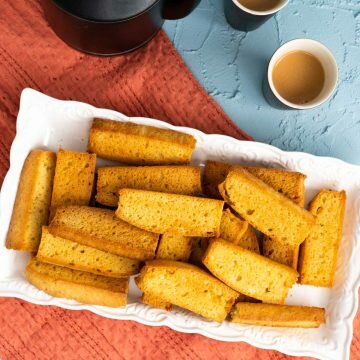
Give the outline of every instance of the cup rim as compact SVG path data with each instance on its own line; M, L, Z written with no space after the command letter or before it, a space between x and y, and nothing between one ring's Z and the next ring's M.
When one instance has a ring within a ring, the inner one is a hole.
M279 101L291 108L302 110L311 109L316 107L324 103L331 97L335 90L338 82L338 66L335 58L331 51L325 45L320 42L316 40L303 38L298 38L289 41L280 46L274 53L271 58L268 67L267 76L268 82L272 92ZM277 54L285 47L289 45L301 41L308 42L314 44L322 49L329 57L335 66L335 80L333 85L326 96L310 105L303 104L303 105L290 102L281 96L276 89L273 83L272 74L275 63L275 59Z
M270 10L262 11L251 10L240 3L240 2L236 0L232 0L235 6L236 6L245 12L253 15L260 16L265 16L272 15L276 13L286 6L289 2L289 0L286 0L282 3Z

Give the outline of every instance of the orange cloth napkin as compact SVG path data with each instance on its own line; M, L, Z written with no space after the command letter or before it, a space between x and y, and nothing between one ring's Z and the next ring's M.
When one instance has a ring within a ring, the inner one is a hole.
M87 102L99 107L115 109L127 115L150 117L181 125L197 128L208 133L222 133L241 139L252 139L237 128L223 111L204 91L190 73L164 33L160 32L148 46L137 52L122 57L100 58L84 55L69 48L56 37L43 18L39 0L0 1L0 185L9 165L9 150L15 131L15 124L21 90L26 87L31 87L52 96L62 99L72 99ZM164 359L227 359L284 359L288 357L277 352L257 349L244 343L227 343L212 340L199 335L177 333L165 327L149 327L130 321L119 321L103 318L86 311L70 311L60 308L34 305L21 300L10 298L0 298L0 359L7 359ZM353 359L359 351L359 331L355 330L353 346ZM360 326L358 318L355 324L357 330Z

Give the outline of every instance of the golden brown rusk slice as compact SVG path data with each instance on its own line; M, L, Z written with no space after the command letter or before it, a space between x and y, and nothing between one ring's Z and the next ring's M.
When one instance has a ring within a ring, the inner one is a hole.
M69 207L63 207L58 209L54 218L49 226L49 232L54 235L74 241L80 244L85 245L125 257L140 260L154 259L158 241L159 235L138 228L116 217L114 212L110 210L81 206L71 206Z
M187 237L180 235L167 234L163 234L160 238L159 244L156 253L156 259L170 260L187 262L190 257L194 241L192 237Z
M15 202L6 241L6 245L7 249L37 251L40 242L42 226L48 223L50 205L56 161L56 156L53 152L38 150L32 150L28 155L24 163L21 174Z
M44 262L71 268L75 270L79 270L112 277L128 277L139 272L140 264L138 260L131 259L100 250L84 245L82 245L73 241L49 234L48 228L44 227L41 241L37 255L37 259Z
M346 202L346 195L345 191L338 192L329 190L321 190L315 197L310 205L310 211L316 218L316 224L305 241L301 246L300 260L299 262L300 282L303 284L325 287L333 287L339 248L341 242L344 217Z
M185 165L190 163L193 151L196 144L195 138L191 135L175 131L127 122L123 122L103 119L94 119L90 132L88 146L88 152L95 153L100 157L135 165Z
M202 193L201 184L200 168L192 166L158 166L130 167L125 166L121 167L106 167L98 169L97 189L96 200L99 203L108 206L117 207L119 199L119 190L125 188L137 189L187 195L198 195Z
M213 161L207 161L204 174L204 192L210 196L217 197L221 197L217 186L224 181L229 171L243 168L264 182L275 190L292 200L296 204L302 207L304 206L305 190L304 184L306 177L303 173L277 169L258 167L251 167L238 165L234 165ZM264 256L268 257L273 260L292 267L296 270L298 261L299 249L298 245L293 245L278 241L268 236L264 236L263 243L263 250ZM221 235L220 237L225 237Z
M273 261L256 253L235 245L222 239L212 239L203 258L203 263L211 273L230 287L240 293L250 297L270 303L283 304L288 294L289 289L295 284L298 276L297 272L291 268Z
M244 302L240 303L237 303L230 314L230 322L261 326L283 327L302 328L318 328L323 323L325 323L325 309L316 307L297 306L277 305L261 303L249 303Z
M259 246L256 234L254 230L251 225L247 222L241 219L229 209L226 209L223 213L220 229L220 237L225 240L233 243L249 250L259 253Z
M72 299L84 304L90 304L113 307L121 307L127 305L128 282L129 278L112 278L74 270L59 266L43 263L35 259L31 259L25 271L25 276L30 283L52 296L63 298Z
M305 190L304 183L306 176L302 173L278 169L259 167L252 167L237 165L235 165L209 160L206 164L203 181L204 191L207 195L218 198L222 198L218 189L218 185L224 181L230 170L243 169L255 176L272 188L292 200L300 206L304 207L304 200Z
M218 236L220 231L220 225L224 201L181 195L130 189L122 189L120 192L119 205L116 214L119 218L133 225L145 230L164 234L166 233L187 236L198 236L207 237Z
M51 217L53 217L57 208L61 206L78 205L89 205L93 189L94 183L96 160L96 156L97 155L60 149L58 152L57 157L54 184L51 202Z
M222 322L230 311L239 294L223 283L206 272L192 265L186 263L163 260L148 261L141 271L140 275L135 279L138 286L145 294L149 294L154 297L161 300L161 304L170 303L182 307L207 318L215 321Z
M142 297L141 298L141 302L144 304L146 304L156 308L163 309L169 311L172 309L172 304L150 293L143 293Z
M314 215L300 207L284 196L245 170L241 169L235 171L230 171L224 182L219 185L219 190L226 202L240 215L254 227L266 235L283 242L291 245L296 246L303 242L311 230L315 223Z

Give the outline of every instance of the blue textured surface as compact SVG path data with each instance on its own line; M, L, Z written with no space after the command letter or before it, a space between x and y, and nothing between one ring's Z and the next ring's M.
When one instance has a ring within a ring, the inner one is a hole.
M285 150L303 151L319 155L338 157L351 163L360 164L360 0L291 0L289 5L257 30L247 33L234 30L226 22L223 12L223 0L203 0L196 11L182 21L166 21L165 30L187 64L204 88L223 108L236 123L258 141L269 143ZM268 62L274 51L282 44L294 38L311 38L321 41L335 54L339 68L339 81L337 89L330 101L315 109L302 111L286 110L277 110L270 107L263 98L261 86Z

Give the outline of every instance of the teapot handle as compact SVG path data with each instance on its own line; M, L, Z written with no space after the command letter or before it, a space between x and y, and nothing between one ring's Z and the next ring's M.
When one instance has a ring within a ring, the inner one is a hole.
M190 14L200 2L200 0L165 0L164 3L163 14L163 18L167 20L173 20L180 19Z

